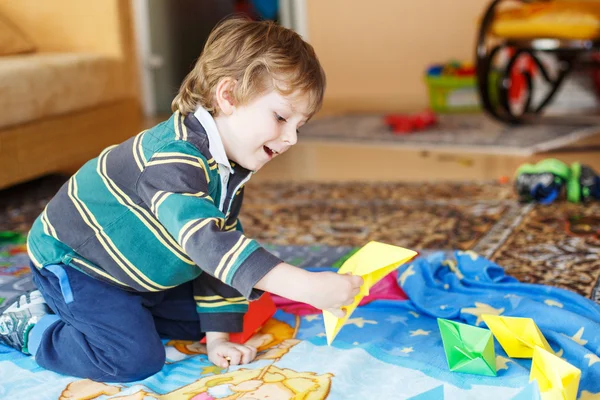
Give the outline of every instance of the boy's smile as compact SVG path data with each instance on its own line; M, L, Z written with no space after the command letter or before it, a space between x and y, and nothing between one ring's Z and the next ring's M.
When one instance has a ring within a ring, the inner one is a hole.
M296 143L298 130L309 119L309 97L301 93L284 96L274 89L264 94L259 96L247 104L239 106L232 106L230 114L220 113L215 119L228 157L245 168L254 171L258 170L273 158L285 152Z
M263 146L264 151L266 152L269 158L270 159L279 154L278 152L273 149L272 149L265 145L266 146Z

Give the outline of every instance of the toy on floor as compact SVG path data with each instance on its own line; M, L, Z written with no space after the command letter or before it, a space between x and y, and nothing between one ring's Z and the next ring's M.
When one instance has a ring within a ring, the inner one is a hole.
M530 318L508 317L491 315L483 315L482 318L509 357L516 358L532 358L535 347L541 347L550 353L554 354L550 346L537 326L534 321Z
M557 357L533 319L529 318L508 317L488 314L482 314L482 318L509 357L516 358L532 358L529 381L537 380L543 399L553 399L576 400L581 373L579 369L558 357Z
M476 69L472 62L461 62L454 60L443 64L435 64L428 67L426 71L425 82L428 88L429 96L429 106L431 110L438 113L477 112L481 109L479 102L478 90L476 80Z
M544 204L548 204L554 201L561 193L570 175L568 166L560 161L555 159L547 159L541 161L536 164L525 164L519 167L516 173L515 188L520 201L526 202L535 201Z
M427 110L419 113L410 115L402 114L389 114L385 116L385 122L392 130L396 134L405 134L423 130L433 125L437 124L437 116L431 111Z
M374 241L371 241L354 254L342 265L338 271L339 274L348 274L359 275L364 279L364 283L359 294L351 305L344 307L346 313L343 318L338 318L327 311L323 311L323 315L328 346L330 345L343 326L352 314L362 299L369 294L370 288L391 272L399 267L415 258L419 254L415 251Z
M575 367L569 363L540 347L535 347L533 353L533 357L530 374L530 381L537 380L543 399L554 399L577 400L578 389L581 375L581 370Z
M497 375L493 336L489 330L468 325L444 319L438 318L438 323L449 368L451 371L488 376L495 376Z
M571 165L571 172L567 186L567 196L569 201L576 203L581 202L579 201L587 202L593 199L600 199L600 177L593 169L586 165L576 162Z
M576 162L570 166L556 159L546 159L534 164L523 164L516 170L515 189L521 202L538 202L542 204L548 204L554 202L565 191L567 201L575 203L586 203L594 199L600 199L600 178L596 172L588 166Z
M512 358L532 358L529 381L537 380L542 399L553 399L576 400L581 373L579 369L555 355L552 349L539 329L533 319L486 314L480 315L490 330L439 318L438 323L450 371L492 376L496 376L496 361L493 337L496 338L508 356Z

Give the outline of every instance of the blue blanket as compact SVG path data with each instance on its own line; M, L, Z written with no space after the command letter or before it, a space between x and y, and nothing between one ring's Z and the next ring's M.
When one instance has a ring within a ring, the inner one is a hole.
M411 300L405 301L378 300L357 309L330 347L326 345L322 315L297 316L280 311L251 341L263 350L257 360L251 364L222 370L209 363L202 344L178 341L165 342L168 362L163 371L143 381L130 384L97 383L59 375L39 368L32 359L0 345L0 399L110 398L131 399L182 399L191 400L268 398L273 399L474 399L491 398L498 399L531 398L532 387L528 384L530 360L510 359L496 343L497 378L456 373L448 370L436 319L440 317L482 326L481 313L532 317L559 356L581 369L580 399L600 399L600 306L580 296L560 289L520 283L505 275L501 267L471 253L456 252L450 258L440 252L420 258L399 270L398 281Z

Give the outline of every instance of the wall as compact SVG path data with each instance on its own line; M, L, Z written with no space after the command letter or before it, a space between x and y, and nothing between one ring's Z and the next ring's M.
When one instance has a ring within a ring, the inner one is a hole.
M469 59L473 58L478 19L489 4L489 0L372 0L368 1L348 0L307 0L308 40L315 47L328 77L328 84L323 112L352 111L381 111L418 110L427 106L428 98L422 75L429 64L454 58Z

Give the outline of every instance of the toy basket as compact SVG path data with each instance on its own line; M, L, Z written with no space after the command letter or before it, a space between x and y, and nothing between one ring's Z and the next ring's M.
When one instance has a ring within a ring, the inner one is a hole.
M477 90L477 85L475 76L426 76L425 80L429 91L430 107L434 112L443 113L477 112L481 110L479 98Z

